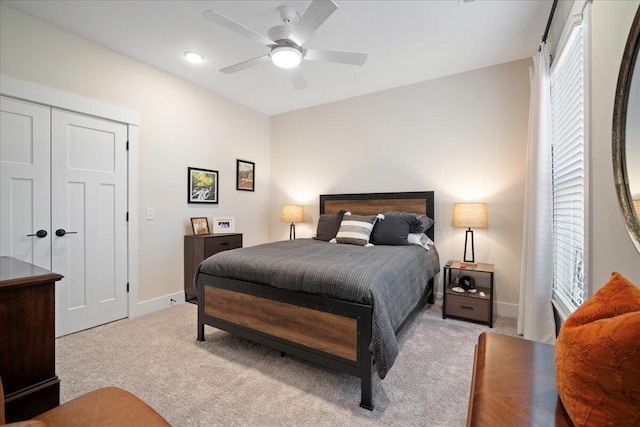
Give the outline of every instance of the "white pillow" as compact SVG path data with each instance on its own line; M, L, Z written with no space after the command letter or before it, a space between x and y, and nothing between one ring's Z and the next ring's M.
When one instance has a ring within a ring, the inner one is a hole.
M430 250L429 245L435 245L433 241L429 237L422 233L409 233L407 239L408 243L418 245L422 247L427 250Z

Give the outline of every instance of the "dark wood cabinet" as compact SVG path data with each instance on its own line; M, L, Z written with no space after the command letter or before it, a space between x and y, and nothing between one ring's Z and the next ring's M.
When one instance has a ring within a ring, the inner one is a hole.
M5 402L6 422L25 420L59 405L60 381L55 372L55 282L61 280L63 276L22 261L8 257L0 257L0 343L0 375L3 383Z
M199 264L205 259L214 254L223 251L242 247L242 234L238 233L219 233L221 234L198 235L187 235L184 239L184 282L185 300L192 302L197 301L197 292L194 285L193 280Z

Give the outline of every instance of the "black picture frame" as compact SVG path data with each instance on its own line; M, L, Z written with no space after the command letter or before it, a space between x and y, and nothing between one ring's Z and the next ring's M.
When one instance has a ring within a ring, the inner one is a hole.
M236 189L239 191L255 191L255 164L254 162L238 159L237 159L236 182Z
M188 167L188 203L203 204L218 204L218 198L219 178L218 171L198 168Z

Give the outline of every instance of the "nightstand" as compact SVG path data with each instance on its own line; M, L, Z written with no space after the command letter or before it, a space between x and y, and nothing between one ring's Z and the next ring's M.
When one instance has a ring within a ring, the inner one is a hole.
M460 261L448 261L444 268L444 290L442 313L444 318L450 317L485 324L492 328L493 326L493 305L494 283L494 265L485 263L466 263L466 267L463 268ZM481 275L489 275L489 286L477 285L477 293L472 293L468 292L462 293L457 293L452 290L453 286L452 269L461 275L468 275L477 277ZM484 292L485 297L480 296L480 292Z
M189 302L197 302L197 292L193 283L195 274L199 265L203 260L216 253L242 247L242 234L238 233L217 233L219 234L197 235L188 235L184 236L184 282L185 300Z

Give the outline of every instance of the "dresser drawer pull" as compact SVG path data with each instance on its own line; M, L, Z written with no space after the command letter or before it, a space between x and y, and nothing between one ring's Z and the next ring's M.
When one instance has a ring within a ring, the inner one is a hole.
M473 310L474 308L475 307L462 305L459 307L463 309Z
M229 242L221 242L221 246L224 246L229 245Z

